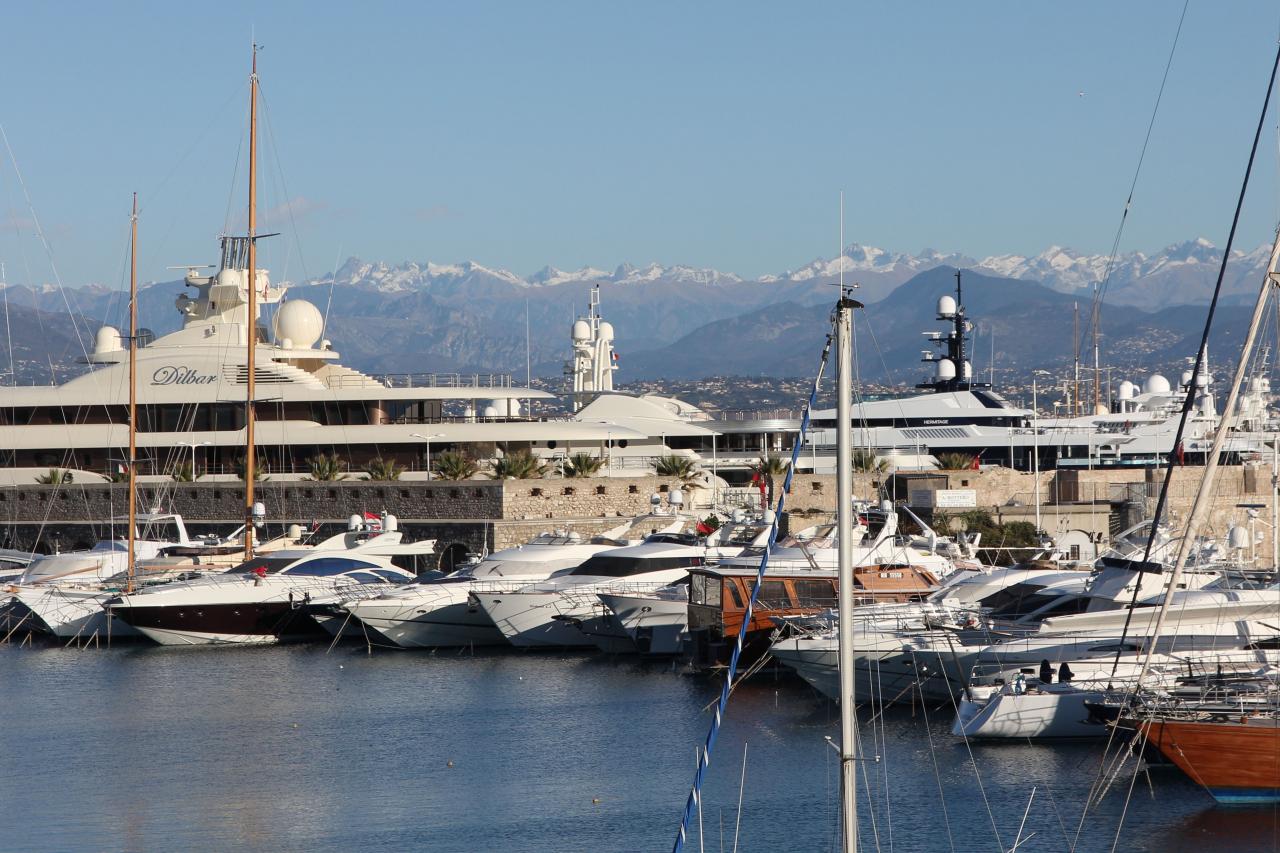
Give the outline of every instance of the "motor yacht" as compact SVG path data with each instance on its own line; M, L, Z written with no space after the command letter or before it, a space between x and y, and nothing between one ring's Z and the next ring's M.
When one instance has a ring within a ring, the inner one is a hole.
M594 647L594 635L604 633L614 634L598 596L601 592L649 592L685 578L692 569L764 544L769 534L769 526L753 520L740 524L728 523L706 536L693 532L667 532L650 534L641 543L598 553L577 567L505 594L473 593L473 598L509 642L518 647ZM695 519L688 519L686 525L695 527Z
M105 605L113 615L154 641L166 645L226 645L265 644L321 638L326 634L311 616L310 607L354 595L373 595L390 585L412 582L417 575L394 564L392 558L425 555L434 551L434 539L404 544L394 516L387 516L380 530L367 530L358 516L353 516L348 530L306 549L284 549L256 556L225 573L146 588L114 598Z
M498 551L448 576L419 582L346 604L345 610L369 630L371 642L409 648L486 645L505 645L507 640L474 599L472 593L505 594L578 566L594 555L631 544L634 530L656 529L665 533L678 531L685 522L667 517L644 516L588 538L568 530L545 532L522 545Z

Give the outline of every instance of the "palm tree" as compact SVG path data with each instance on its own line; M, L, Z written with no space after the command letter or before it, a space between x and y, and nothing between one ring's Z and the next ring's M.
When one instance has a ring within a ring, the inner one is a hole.
M479 467L475 461L463 452L449 450L437 454L433 461L433 472L441 479L449 481L458 481L471 479L478 473Z
M385 460L380 456L369 461L366 466L367 479L375 481L391 481L398 480L405 469L393 460Z
M533 479L542 477L550 470L550 466L544 463L528 449L523 449L507 454L501 458L494 460L491 464L490 476L494 479Z
M260 459L255 459L254 474L254 482L265 480L268 472L266 467ZM244 480L246 474L247 462L245 457L239 457L234 464L235 471L240 480Z
M42 484L60 485L71 484L73 481L73 474L67 470L54 467L49 469L48 473L36 476L36 482Z
M345 472L346 464L338 455L328 456L323 452L307 460L311 479L326 482L345 480L348 476Z
M175 468L171 475L172 479L177 482L193 482L195 478L194 472L191 463L180 463Z
M865 449L855 448L852 453L852 467L854 472L867 473L878 473L887 470L888 466L887 460L877 458L875 453Z
M975 457L968 454L955 452L937 454L936 457L940 468L944 470L963 470L972 469L975 461Z
M755 462L752 467L753 475L763 480L766 486L767 496L767 504L771 507L774 503L776 478L785 477L790 465L790 460L774 454L767 454Z
M562 472L565 477L572 478L590 477L596 475L605 464L608 459L594 456L588 453L575 453L564 460L561 465Z
M687 487L698 483L702 478L702 473L696 462L688 457L673 454L659 457L654 460L654 466L656 474L661 477L667 477L679 480L681 484Z

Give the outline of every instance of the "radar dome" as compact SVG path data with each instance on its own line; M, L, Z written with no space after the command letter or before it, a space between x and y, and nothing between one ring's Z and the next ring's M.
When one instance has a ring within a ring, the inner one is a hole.
M937 313L940 317L947 318L954 317L957 311L957 305L955 299L947 294L938 299L937 306Z
M1121 400L1131 400L1137 392L1137 386L1132 382L1128 380L1124 380L1119 384L1118 391L1118 398Z
M589 340L591 335L590 325L586 321L579 319L574 322L572 328L572 338L574 342L583 342Z
M95 340L94 353L98 354L121 351L123 348L121 335L118 329L111 326L103 326L97 331Z
M1146 394L1161 394L1170 392L1170 383L1165 377L1159 374L1152 374L1144 383L1143 389Z
M614 327L608 322L601 322L599 328L599 335L601 340L606 341L610 341L614 340Z
M967 379L971 378L972 374L972 366L970 361L965 360L962 365L962 372L963 378Z
M273 322L273 333L278 342L288 338L295 348L307 349L320 339L324 329L323 317L318 309L311 303L304 300L289 300L281 305L275 314Z
M1181 375L1181 386L1186 387L1190 385L1192 380L1192 372L1189 370L1184 370Z
M946 358L937 361L937 379L942 380L947 380L954 379L956 375L956 370L954 362Z

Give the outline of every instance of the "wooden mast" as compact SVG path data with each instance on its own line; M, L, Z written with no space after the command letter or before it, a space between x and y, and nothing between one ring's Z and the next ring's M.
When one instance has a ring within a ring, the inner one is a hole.
M126 593L133 592L136 570L136 473L137 373L136 366L138 342L137 308L136 250L137 228L137 196L136 191L133 195L131 216L129 318L129 446L127 479L128 515Z
M253 520L255 464L255 356L257 329L256 270L256 107L258 80L256 69L256 43L253 47L250 95L249 156L248 249L247 290L247 348L245 501L244 556L246 561L254 556L254 531Z

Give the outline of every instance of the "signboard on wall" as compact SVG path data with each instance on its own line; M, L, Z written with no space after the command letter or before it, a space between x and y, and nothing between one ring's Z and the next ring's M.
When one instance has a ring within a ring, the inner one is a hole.
M977 507L976 490L972 489L940 489L936 490L914 490L909 493L909 505L917 507L930 507L936 509L971 509Z

